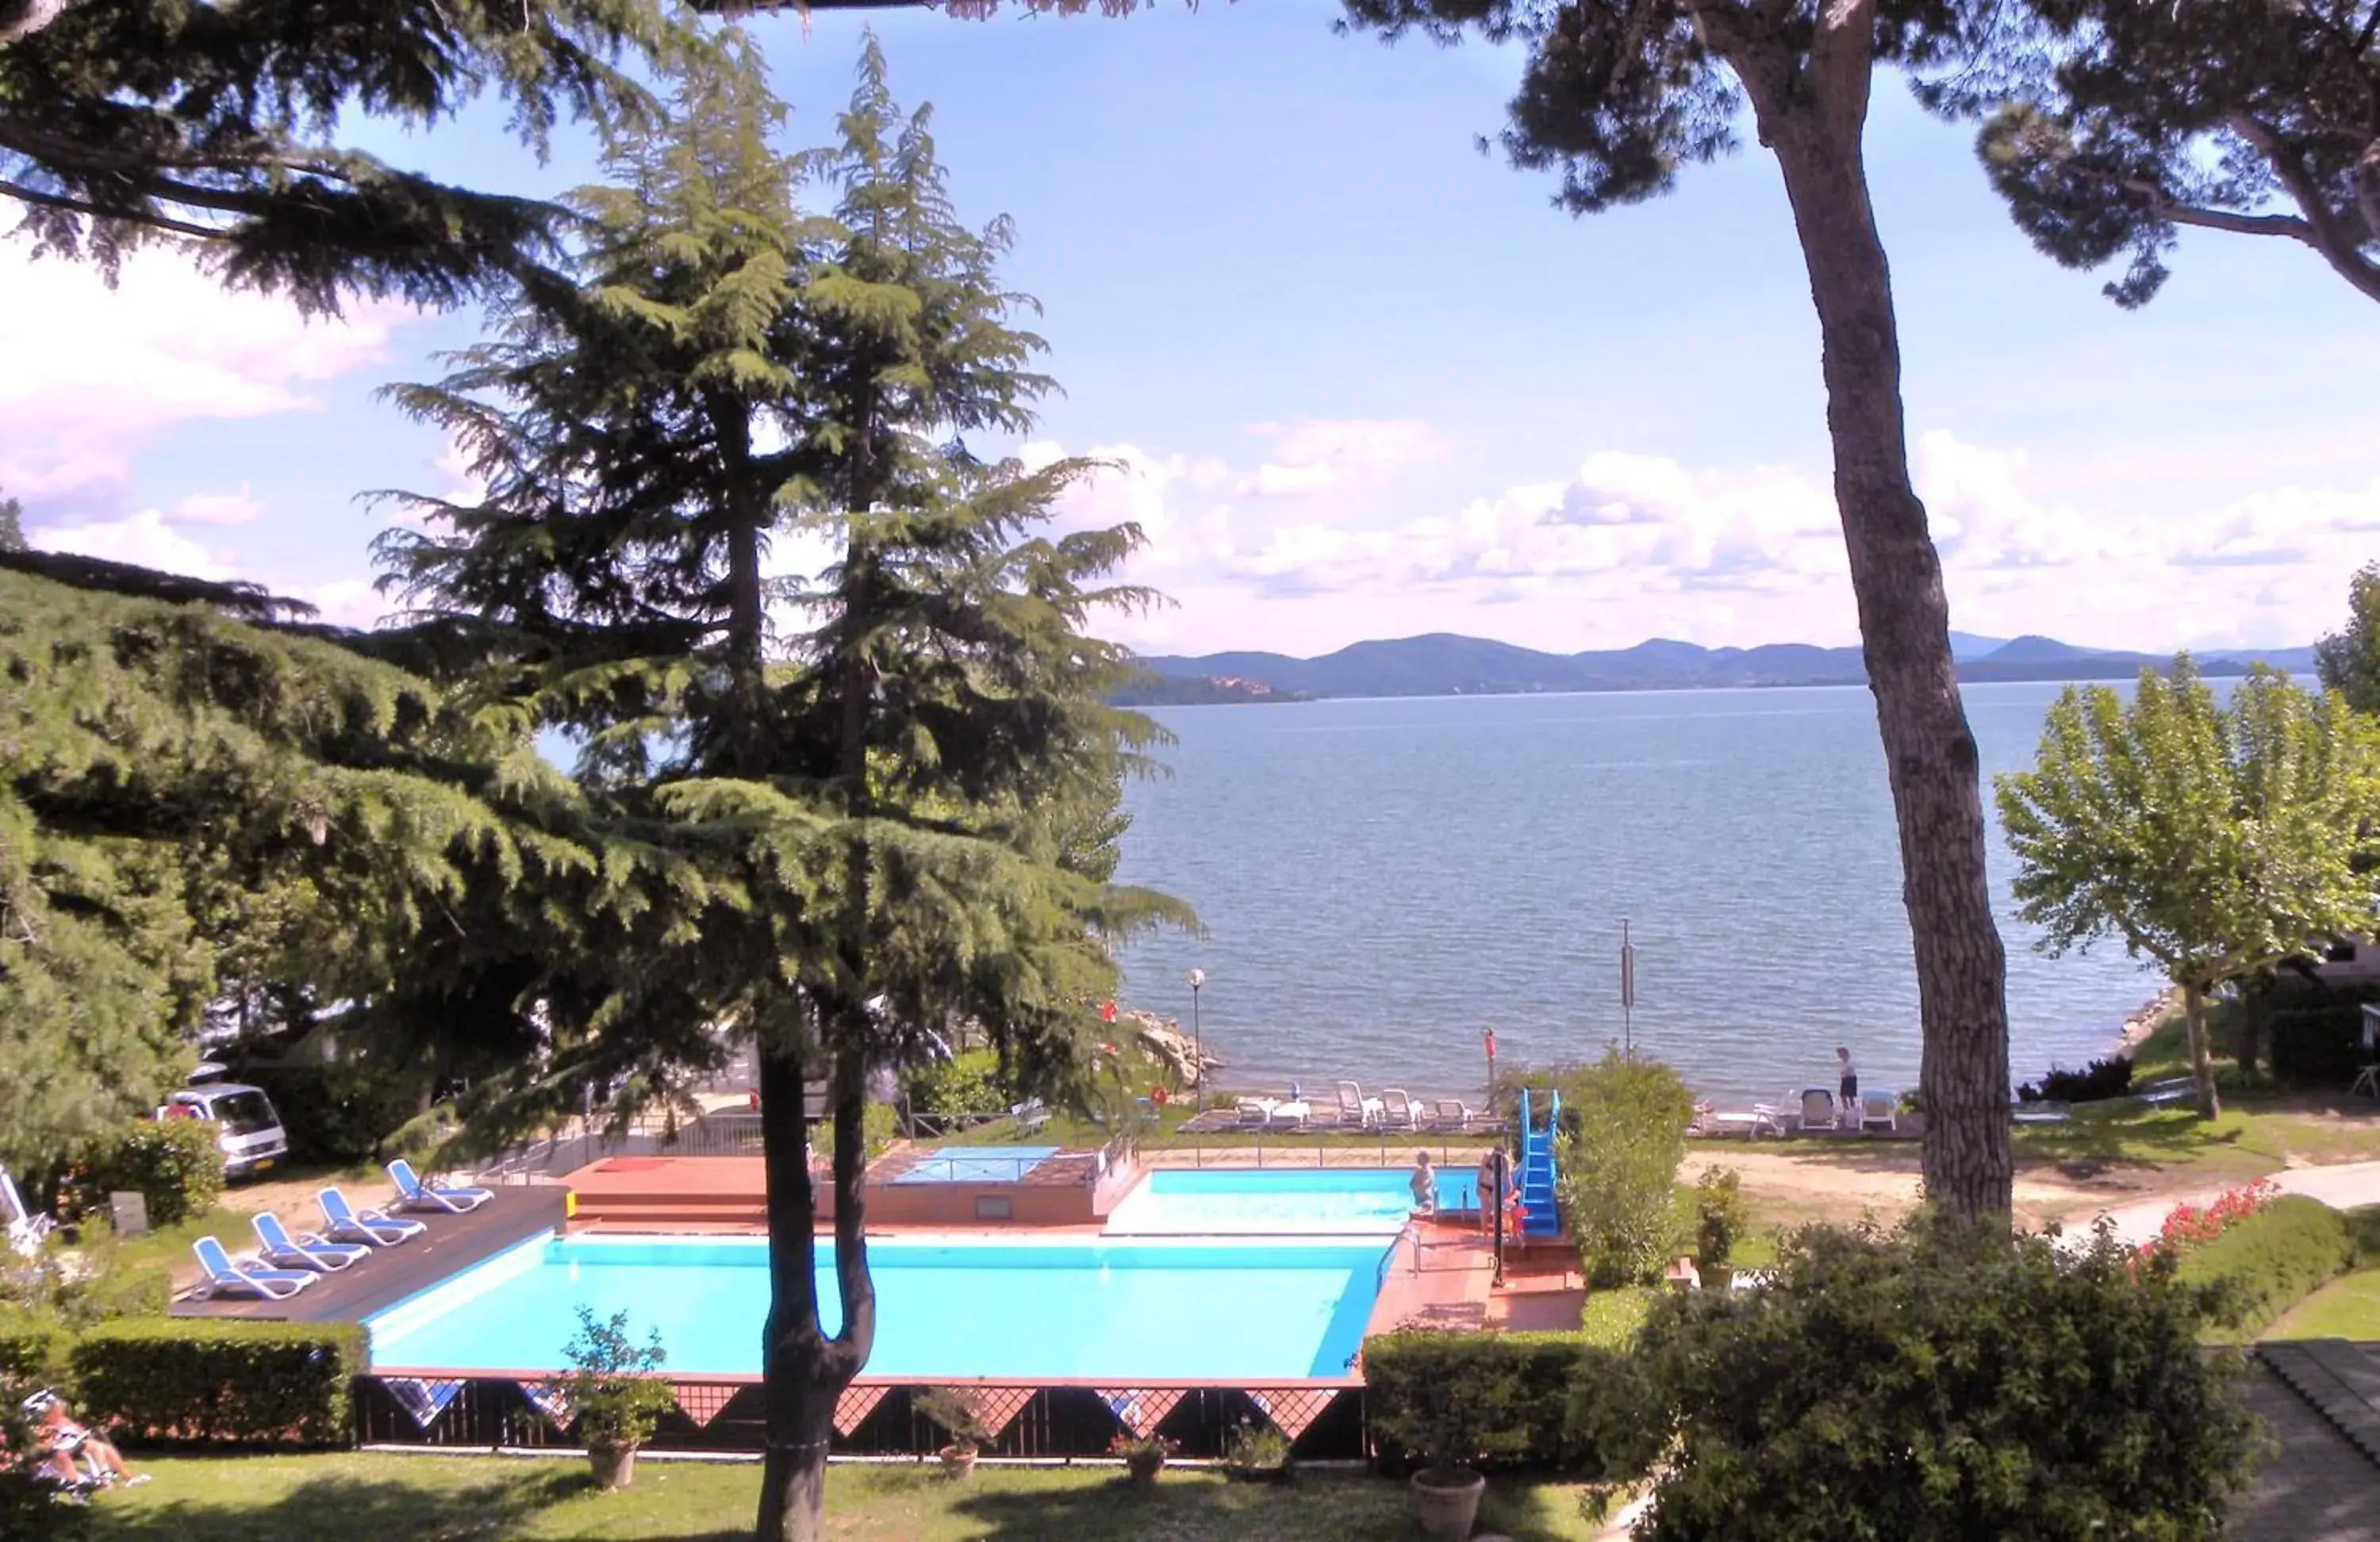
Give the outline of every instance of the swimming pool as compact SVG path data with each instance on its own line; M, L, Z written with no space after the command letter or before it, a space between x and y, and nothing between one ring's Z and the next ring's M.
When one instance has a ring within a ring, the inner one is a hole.
M1267 1235L1392 1237L1404 1227L1413 1208L1409 1169L1158 1169L1111 1212L1105 1231L1111 1235L1246 1236ZM1444 1211L1477 1209L1476 1173L1463 1168L1439 1171L1436 1181L1439 1206Z
M1078 1238L1014 1242L908 1237L870 1240L869 1257L880 1304L879 1329L868 1375L1038 1379L1064 1378L1291 1379L1345 1374L1373 1306L1385 1242L1106 1242ZM758 1375L768 1293L765 1240L758 1238L557 1237L544 1233L367 1319L372 1366L468 1371L558 1369L581 1302L603 1317L625 1307L636 1338L658 1326L673 1374ZM830 1246L820 1244L818 1282L826 1330L840 1327Z
M890 1180L898 1184L945 1183L1018 1183L1043 1161L1058 1154L1060 1147L986 1146L969 1147L953 1147L924 1154L915 1164Z

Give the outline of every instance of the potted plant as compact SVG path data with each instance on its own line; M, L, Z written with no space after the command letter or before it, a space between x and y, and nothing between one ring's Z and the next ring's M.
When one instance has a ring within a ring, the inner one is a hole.
M1748 1211L1741 1191L1741 1176L1732 1169L1706 1170L1696 1184L1696 1269L1703 1287L1725 1289L1731 1283L1731 1252L1748 1222Z
M606 1489L624 1488L632 1481L636 1451L652 1436L662 1415L675 1404L673 1390L657 1377L666 1358L656 1327L640 1346L628 1334L628 1314L625 1309L602 1320L583 1302L576 1307L580 1328L564 1351L571 1370L547 1384L575 1409L596 1487Z
M947 1440L937 1452L945 1475L956 1482L971 1475L980 1447L990 1442L990 1432L985 1427L972 1404L955 1390L940 1387L926 1390L914 1398L911 1408L942 1431Z
M1242 1418L1227 1435L1222 1452L1222 1469L1228 1481L1286 1482L1292 1471L1289 1439L1274 1427Z
M1410 1484L1419 1522L1426 1534L1460 1542L1472 1534L1486 1481L1476 1463L1491 1459L1518 1459L1527 1454L1531 1437L1524 1412L1525 1395L1512 1357L1475 1354L1472 1345L1477 1335L1451 1330L1429 1330L1399 1334L1413 1373L1396 1399L1383 1400L1369 1420L1377 1438L1419 1465Z
M1110 1443L1109 1455L1122 1459L1131 1480L1139 1483L1153 1483L1169 1457L1179 1449L1174 1442L1154 1435L1141 1437L1121 1430Z

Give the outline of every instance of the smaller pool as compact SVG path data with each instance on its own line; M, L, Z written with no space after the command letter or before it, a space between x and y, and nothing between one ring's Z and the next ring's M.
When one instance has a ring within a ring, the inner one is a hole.
M1410 1169L1159 1169L1113 1209L1105 1229L1111 1235L1393 1235L1405 1225L1413 1211ZM1476 1175L1466 1167L1439 1172L1436 1193L1440 1211L1477 1210Z
M1059 1147L984 1146L942 1148L929 1155L891 1180L893 1184L1004 1183L1020 1181L1044 1160L1059 1153Z

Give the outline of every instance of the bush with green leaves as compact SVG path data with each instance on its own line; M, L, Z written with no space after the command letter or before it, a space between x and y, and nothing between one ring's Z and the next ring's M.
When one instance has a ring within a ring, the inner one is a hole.
M1729 1263L1736 1243L1749 1227L1749 1210L1742 1193L1741 1175L1732 1169L1712 1168L1702 1172L1694 1191L1694 1234L1697 1262L1706 1265Z
M364 1332L356 1324L169 1317L104 1322L80 1334L68 1354L70 1372L82 1417L135 1441L261 1446L334 1447L352 1442L350 1384L366 1364Z
M629 1314L625 1308L602 1319L583 1301L575 1306L579 1328L564 1351L570 1370L548 1383L575 1411L579 1439L590 1450L601 1448L634 1450L650 1439L662 1417L676 1405L673 1389L660 1375L667 1358L657 1326L650 1330L646 1342L639 1345L628 1333Z
M1366 1423L1381 1460L1393 1466L1419 1463L1556 1472L1588 1479L1633 1477L1644 1471L1655 1451L1643 1433L1653 1427L1639 1401L1641 1382L1623 1346L1593 1342L1585 1333L1488 1333L1411 1329L1367 1340L1363 1351Z
M1609 1050L1601 1061L1560 1078L1565 1132L1559 1145L1560 1192L1590 1286L1603 1287L1657 1283L1676 1243L1673 1191L1693 1113L1693 1093L1672 1069L1658 1061Z
M905 1081L911 1109L916 1113L947 1117L959 1115L1000 1112L1011 1100L1002 1087L999 1056L990 1048L963 1050L950 1059L935 1062L912 1073Z
M2219 1235L2182 1249L2178 1269L2180 1280L2214 1291L2209 1338L2247 1340L2354 1263L2358 1246L2345 1217L2320 1201L2302 1196L2285 1196L2228 1225Z
M62 1215L105 1214L112 1193L137 1192L143 1196L151 1226L167 1227L212 1208L225 1185L225 1169L217 1125L211 1122L173 1118L127 1121L90 1143L60 1199Z
M1924 1215L1896 1232L1808 1228L1786 1240L1772 1283L1760 1291L1674 1293L1657 1303L1638 1346L1652 1397L1674 1438L1639 1542L1831 1542L1843 1536L2198 1539L2220 1536L2227 1505L2249 1479L2255 1426L2225 1389L2233 1365L2199 1351L2205 1293L2177 1279L2168 1258L2140 1259L2104 1232L2082 1248Z
M281 1117L289 1143L289 1161L343 1166L382 1159L397 1151L396 1136L421 1113L429 1088L429 1068L420 1063L395 1070L358 1059L322 1063L238 1062L234 1075L265 1090Z

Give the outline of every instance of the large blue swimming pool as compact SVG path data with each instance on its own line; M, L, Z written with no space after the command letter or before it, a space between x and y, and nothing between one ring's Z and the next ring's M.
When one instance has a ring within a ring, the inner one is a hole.
M1276 1169L1156 1170L1110 1214L1106 1231L1118 1235L1240 1236L1269 1235L1393 1237L1408 1222L1414 1207L1410 1169ZM1446 1211L1477 1210L1477 1177L1469 1168L1440 1171L1436 1178L1437 1206Z
M905 1237L870 1240L869 1256L880 1303L880 1325L868 1373L882 1376L1294 1378L1342 1374L1357 1349L1378 1290L1378 1270L1389 1240L1017 1240ZM604 1317L625 1307L636 1337L658 1326L673 1373L758 1374L768 1293L765 1243L756 1238L541 1237L504 1252L367 1320L372 1366L462 1370L558 1369L581 1302ZM830 1248L821 1245L817 1283L829 1332L840 1326Z

